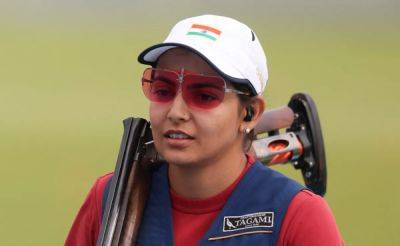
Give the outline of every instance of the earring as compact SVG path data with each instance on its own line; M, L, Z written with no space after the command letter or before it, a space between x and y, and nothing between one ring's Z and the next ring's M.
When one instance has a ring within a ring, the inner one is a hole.
M246 128L245 127L244 132L245 134L249 134L251 130L252 129Z

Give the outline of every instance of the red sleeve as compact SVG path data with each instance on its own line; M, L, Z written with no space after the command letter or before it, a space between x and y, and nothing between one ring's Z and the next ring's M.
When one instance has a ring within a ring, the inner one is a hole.
M94 246L96 245L101 223L101 208L103 192L108 180L112 177L112 173L99 177L89 192L74 221L64 245L71 246Z
M305 190L298 193L293 199L289 206L282 225L279 237L278 246L318 246L320 245L329 246L345 245L344 244L332 213L326 201L321 197L309 191Z

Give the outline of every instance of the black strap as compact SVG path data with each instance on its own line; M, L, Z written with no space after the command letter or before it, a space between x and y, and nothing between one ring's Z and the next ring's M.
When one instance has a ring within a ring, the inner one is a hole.
M106 204L107 203L107 199L109 192L112 181L113 178L110 178L107 182L107 183L103 192L102 203L102 207L101 205L102 210L101 217L101 221L104 216Z

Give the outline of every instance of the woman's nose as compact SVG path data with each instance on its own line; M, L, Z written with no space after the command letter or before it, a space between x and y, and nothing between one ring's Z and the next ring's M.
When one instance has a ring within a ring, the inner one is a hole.
M178 90L178 93L172 102L171 101L169 112L168 110L167 118L172 121L176 123L186 121L190 118L190 113L187 105L182 96L182 92Z

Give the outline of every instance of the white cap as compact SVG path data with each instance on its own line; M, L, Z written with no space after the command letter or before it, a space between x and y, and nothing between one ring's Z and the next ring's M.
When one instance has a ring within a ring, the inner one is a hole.
M177 23L173 28L164 42L150 47L145 50L139 55L138 60L140 63L147 64L154 66L159 56L169 49L177 47L183 47L188 49L199 55L206 61L224 78L229 82L238 84L245 85L249 88L252 95L262 94L267 83L268 77L268 73L266 57L257 37L253 31L246 25L236 20L227 17L211 15L203 15L185 19Z

